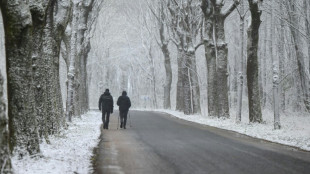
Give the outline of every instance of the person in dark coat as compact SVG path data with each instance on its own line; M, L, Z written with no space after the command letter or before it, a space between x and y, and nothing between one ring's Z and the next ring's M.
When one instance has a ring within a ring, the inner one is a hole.
M102 119L104 127L104 129L108 129L109 123L110 113L113 113L113 98L110 93L109 90L110 89L106 89L104 93L104 94L101 95L99 101L99 110L102 111Z
M127 95L127 92L125 91L123 91L122 94L123 95L118 98L117 104L119 107L121 122L120 128L122 128L126 129L127 116L130 106L131 108L131 103L130 99Z

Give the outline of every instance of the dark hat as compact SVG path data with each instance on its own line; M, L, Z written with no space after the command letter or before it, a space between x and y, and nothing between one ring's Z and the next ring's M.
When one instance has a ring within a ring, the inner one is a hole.
M106 89L105 92L109 92L109 89Z
M124 91L123 90L122 95L127 95L127 93L128 92Z

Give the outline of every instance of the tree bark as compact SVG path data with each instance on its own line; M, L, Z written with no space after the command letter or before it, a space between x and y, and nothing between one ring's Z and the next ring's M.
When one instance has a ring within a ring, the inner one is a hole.
M75 62L77 58L76 50L77 44L77 40L78 12L78 6L80 2L75 2L73 5L73 11L71 27L70 51L69 59L68 64L69 62L68 75L68 87L66 107L66 116L69 122L73 121L72 120L72 117L74 113L74 93L76 90L74 89L76 85L75 82Z
M196 46L194 46L197 36L198 36L200 27L201 27L200 12L195 2L188 0L182 4L183 6L180 5L179 2L173 1L168 1L168 8L172 17L172 29L174 38L173 39L178 49L178 71L177 94L177 110L183 110L185 114L200 113L200 95L197 71L196 65L195 54Z
M208 88L210 84L210 88L208 91L208 100L209 104L216 101L215 106L209 106L209 116L214 114L219 117L229 117L229 113L228 82L228 73L227 69L228 57L227 59L228 51L227 44L225 40L225 35L224 24L225 20L238 5L239 1L234 1L227 10L223 11L222 9L224 5L223 1L209 0L203 0L201 7L205 16L206 29L207 35L207 40L209 41L214 38L214 52L215 54L212 60L208 62L208 54L212 53L208 49L211 47L206 44L210 44L205 41L206 56L208 65L210 63L213 63L208 66L208 74L211 70L210 76L212 76L208 81ZM222 91L217 94L214 90ZM215 66L215 70L213 70L210 66ZM212 21L212 25L208 24ZM216 83L211 85L210 83ZM212 110L216 109L215 112Z
M283 20L281 20L280 22L279 31L280 29L279 35L281 43L280 42L278 47L279 51L279 71L280 77L284 77L285 75L285 58L284 54L285 34L285 25ZM285 111L286 107L285 98L285 89L283 85L284 84L280 84L279 92L281 96L280 99L280 107L282 111ZM280 11L283 12L283 3L280 3Z
M260 81L261 79L260 89L260 93L262 97L262 102L261 100L262 108L265 108L267 101L267 67L266 69L267 63L268 55L267 51L269 46L268 37L269 39L268 32L268 26L269 16L270 15L266 14L264 25L264 34L263 53L263 57L262 55L263 60L261 60L261 73L260 71L261 76Z
M243 87L243 77L244 79L243 72L244 56L244 19L245 16L244 11L244 0L241 0L240 5L240 37L241 41L240 56L240 60L238 78L238 100L237 98L238 107L236 120L237 122L241 122L242 110L242 105Z
M183 111L184 105L184 100L183 81L184 81L183 78L184 74L182 70L182 67L184 63L184 50L183 52L182 48L178 48L177 63L178 61L178 73L177 86L176 103L176 110L181 111Z
M303 50L304 46L302 41L302 37L299 31L298 31L300 23L299 24L299 19L297 15L291 14L291 12L296 13L297 11L295 2L292 2L292 0L288 0L287 3L287 8L290 10L288 14L289 14L289 19L291 23L290 28L293 38L295 50L296 52L298 69L300 78L302 91L303 97L303 101L307 111L310 112L310 83L309 74L306 69Z
M217 101L218 117L224 117L229 118L229 111L228 90L227 78L228 76L227 67L228 61L227 56L228 52L227 43L226 44L225 39L224 24L225 18L218 14L219 15L215 15L214 22L216 45L215 51L217 51L217 57L216 55L217 61L216 66L217 70L217 74L216 85L217 90L220 91L217 96L218 97Z
M259 33L259 29L261 21L260 20L261 12L259 8L259 2L254 0L248 0L250 9L252 22L251 23L250 27L248 29L248 41L247 50L248 54L247 67L247 79L248 89L249 111L249 116L250 122L262 122L262 116L260 99L258 77L258 49Z
M4 97L4 89L3 84L4 80L1 74L0 72L0 173L7 174L8 174L12 173L11 168L12 170L10 153L9 144L9 137L8 122L8 118L6 114L6 104L5 106L3 95Z
M196 64L196 58L195 53L194 51L190 51L189 50L188 55L190 59L190 68L189 66L190 72L190 79L192 98L192 113L195 114L199 114L201 113L200 98L200 93L199 82L197 69Z
M182 73L183 78L182 76L183 95L183 103L184 101L183 110L185 115L190 115L192 112L192 103L190 79L190 70L189 68L191 64L191 58L188 54L184 54L184 62L183 62L181 67Z
M205 17L204 19L205 21L204 40L205 54L207 66L207 80L208 78L207 84L208 106L208 115L211 116L216 116L218 115L217 102L217 96L216 81L217 77L215 76L217 75L216 68L216 58L215 45L213 37L213 8L211 4L210 0L204 0L202 1L202 5L201 7Z
M171 65L170 54L168 49L168 45L167 44L163 44L161 48L164 55L164 62L166 74L165 84L164 89L164 109L170 109L171 107L171 101L170 96L172 80L172 70Z
M88 111L89 105L88 101L87 76L87 69L86 67L88 54L90 49L90 44L89 37L87 31L90 30L90 26L88 24L90 18L90 14L93 8L94 0L85 0L80 2L80 4L77 8L77 21L78 25L76 39L76 55L75 66L74 95L73 94L74 101L73 106L74 104L74 115L79 116L83 114Z
M309 13L310 9L310 2L307 0L303 0L304 11L305 15L305 21L306 35L309 37L307 38L306 39L308 50L308 54L309 60L310 58L310 37L309 39L310 33L310 11ZM308 71L310 72L310 59L309 61L309 69Z
M276 45L275 42L276 41L275 34L275 28L274 21L275 23L274 16L274 10L275 6L274 4L274 0L272 0L271 3L271 9L272 7L271 14L271 32L270 32L272 36L271 37L271 45L270 49L272 62L273 66L273 100L274 118L274 129L280 129L280 124L279 105L279 67L277 59L276 61L275 46Z
M41 42L35 42L32 55L34 67L33 65L35 90L36 108L38 124L39 134L47 139L47 135L56 133L64 126L63 107L60 89L59 74L59 57L61 40L68 21L68 15L70 7L70 3L63 0L64 1L50 1L45 8L44 20L35 20L34 23L33 37L38 41L43 41Z
M32 51L33 39L32 34L33 26L32 15L35 20L41 17L40 15L36 14L40 8L36 10L36 6L29 7L29 4L22 0L13 1L1 0L0 5L3 16L5 32L5 42L7 66L8 94L8 106L10 137L10 145L12 149L17 146L19 147L19 153L23 155L26 149L31 154L35 154L39 152L39 138L38 134L36 114L34 109L35 105L35 99L33 83L32 65Z

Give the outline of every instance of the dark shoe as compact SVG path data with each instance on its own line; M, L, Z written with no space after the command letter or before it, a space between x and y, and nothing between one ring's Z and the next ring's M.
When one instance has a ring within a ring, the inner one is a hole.
M121 129L123 127L121 122L120 127Z

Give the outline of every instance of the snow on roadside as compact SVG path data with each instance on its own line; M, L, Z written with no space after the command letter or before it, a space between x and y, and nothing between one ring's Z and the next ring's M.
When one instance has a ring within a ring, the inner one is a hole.
M90 173L91 167L91 158L93 154L93 148L98 145L100 132L101 116L99 112L90 112L79 118L74 118L72 123L69 123L68 130L63 131L60 135L50 137L50 144L44 143L40 144L41 153L42 157L34 157L36 158L25 157L21 160L15 155L12 159L13 169L16 174L40 174L44 173L53 174L78 173Z
M292 115L292 114L280 117L282 126L280 130L273 130L273 114L265 110L263 114L263 119L265 123L261 124L255 123L250 123L245 118L240 124L236 124L234 115L228 119L224 119L215 117L211 117L199 115L185 115L181 112L169 110L158 109L152 111L164 112L181 119L210 126L233 131L253 137L270 141L286 145L293 146L305 150L310 151L310 117L303 115ZM146 110L144 109L136 109L139 110Z

